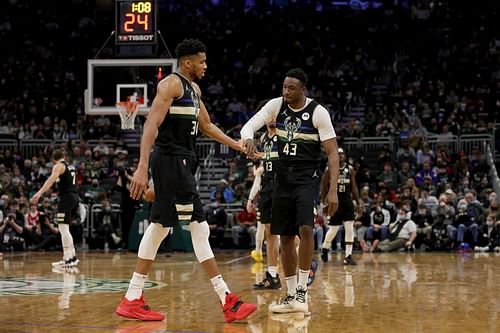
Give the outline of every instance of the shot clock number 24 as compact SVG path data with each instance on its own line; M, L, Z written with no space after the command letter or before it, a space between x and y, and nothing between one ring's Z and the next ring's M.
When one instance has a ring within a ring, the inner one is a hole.
M116 7L116 44L156 44L156 11L157 5L156 0L145 1L129 0L117 0Z

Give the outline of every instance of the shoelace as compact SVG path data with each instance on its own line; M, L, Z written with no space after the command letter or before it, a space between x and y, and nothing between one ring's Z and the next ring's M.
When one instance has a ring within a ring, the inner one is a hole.
M284 299L282 303L282 304L286 304L287 305L293 302L293 301L295 297L293 295L289 295L289 293Z
M296 295L296 300L301 303L306 303L306 291L304 290L297 290Z

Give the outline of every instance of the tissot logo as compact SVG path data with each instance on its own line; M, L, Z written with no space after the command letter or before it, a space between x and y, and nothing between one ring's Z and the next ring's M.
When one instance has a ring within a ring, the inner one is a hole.
M53 279L40 277L41 278L29 277L25 278L21 277L8 277L0 278L0 296L14 295L18 296L23 295L58 294L63 293L63 288L71 287L73 292L77 294L99 293L106 292L125 292L128 288L129 280L101 279L89 278L82 276L76 276L76 279L72 279L68 282L62 277L58 277ZM148 281L144 284L146 289L160 288L167 285L161 282Z

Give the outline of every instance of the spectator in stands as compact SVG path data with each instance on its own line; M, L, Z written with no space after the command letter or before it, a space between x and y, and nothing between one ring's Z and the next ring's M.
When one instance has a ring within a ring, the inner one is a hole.
M391 220L390 213L387 209L383 208L381 203L377 198L370 214L370 225L366 232L365 238L360 240L360 245L363 251L368 251L372 252L376 250L379 243L387 238L388 232L388 228Z
M205 207L206 219L210 229L210 236L211 244L216 248L224 248L224 237L225 229L228 225L228 218L227 214L223 205L225 203L222 191L217 191L215 194L215 201L209 204Z
M121 241L121 237L117 236L116 228L118 225L119 216L112 210L111 204L108 199L101 201L102 209L97 215L97 223L96 232L98 236L103 237L106 243L111 244L111 248L117 248Z
M424 244L427 239L428 241L431 237L432 226L434 221L434 219L432 215L424 203L420 203L417 210L411 216L411 218L415 223L417 227L417 236L415 240L415 246L418 247L422 244Z
M456 216L455 225L457 229L457 242L459 246L464 243L464 240L467 233L471 233L471 240L469 243L473 249L478 240L478 229L479 227L475 220L473 216L469 215L470 212L467 208L467 203L465 199L462 199L458 204L457 208L458 212Z
M392 161L393 157L392 156L392 152L389 145L388 144L384 144L381 149L379 149L378 161L378 165L377 169L380 170L385 171L385 166L387 162L391 162L391 172L392 170Z
M415 177L416 185L420 188L424 187L425 186L424 181L425 181L425 177L430 177L431 183L432 185L436 185L438 181L438 178L437 173L435 169L431 167L431 163L429 161L425 161L422 165L422 169L417 173Z
M388 161L384 163L384 168L382 173L377 177L378 183L379 188L385 188L389 190L394 192L397 191L398 187L398 176L397 172L393 170L391 161Z
M449 194L445 193L440 195L439 200L437 211L437 214L442 214L444 217L444 223L447 225L453 225L455 220L455 215L456 213L455 208ZM452 191L450 190L446 190L450 192Z
M429 164L433 162L435 158L435 154L433 150L431 150L429 144L426 142L424 142L421 149L418 149L416 159L417 157L417 167L421 167L424 163L425 162L429 162Z
M381 137L388 137L392 136L395 132L395 128L391 121L390 123L389 118L384 118L381 123L376 126L376 136Z
M486 222L480 229L478 237L478 242L474 249L475 251L482 252L494 252L492 251L500 252L500 221L497 221L495 215L488 215Z
M405 205L401 205L401 206L398 210L398 215L396 221L390 225L389 230L389 238L381 242L378 247L381 251L386 252L398 250L402 248L411 248L416 237L417 236L415 223L409 218L408 219L409 208L405 207Z
M373 201L369 195L369 186L365 186L361 188L360 195L360 203L361 207L354 223L355 233L356 239L359 246L361 241L365 239L365 235L368 228L371 224L371 219L370 215Z
M409 145L409 141L407 136L405 136L401 138L400 146L397 152L396 156L398 163L398 165L402 165L403 162L408 162L409 164L414 165L416 161L416 155L415 150L411 147Z
M484 221L483 216L483 209L481 204L477 199L477 194L475 190L471 190L465 194L464 199L467 205L467 211L469 216L475 221L479 223L479 222Z
M418 205L417 201L412 194L409 186L404 185L401 189L400 193L398 197L398 202L409 202L411 211L413 212L417 210L417 205Z
M422 204L426 206L431 215L434 216L437 214L437 209L439 205L439 201L438 200L434 195L430 194L428 190L424 188L422 188L420 194L421 195L418 201L418 205Z
M398 172L398 176L399 184L405 184L409 178L413 177L414 175L414 170L412 167L413 164L410 164L408 161L404 160L406 161L402 161L400 170Z
M234 200L234 192L229 186L229 182L225 179L221 179L215 189L210 193L210 197L211 201L215 201L215 193L219 191L223 193L223 196L226 203L232 203Z
M19 227L16 222L15 215L13 214L8 214L0 223L0 251L11 250L24 250L24 241L15 229Z
M56 249L60 248L61 244L60 234L58 229L52 221L54 220L54 213L51 206L49 206L45 209L39 209L41 213L40 218L40 222L41 232L40 241L33 250L47 250Z
M255 213L250 213L246 211L246 205L243 205L244 210L239 212L236 216L236 223L232 226L231 231L233 240L233 244L238 248L246 248L246 249L255 247L255 235L257 230L256 223L256 217Z
M442 213L438 213L432 226L430 235L430 239L425 241L425 245L432 250L441 251L446 251L452 249L455 240L453 228L450 224L445 223L445 215Z
M360 191L360 201L363 207L363 210L369 212L371 212L372 204L373 201L371 197L370 199L369 192L369 187L367 186L363 186Z

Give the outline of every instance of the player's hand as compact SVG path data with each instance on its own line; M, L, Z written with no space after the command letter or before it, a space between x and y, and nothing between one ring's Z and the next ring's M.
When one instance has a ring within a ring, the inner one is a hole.
M231 146L232 149L236 151L245 152L245 150L244 143L242 139L241 139L237 141L233 140L233 144Z
M256 152L257 150L253 139L249 138L245 140L243 144L244 144L244 152L249 159L253 159L256 154Z
M326 198L325 204L327 207L327 216L333 216L337 210L339 205L337 193L335 190L329 190L329 191Z
M254 201L248 200L247 203L246 208L247 212L251 213L255 213L256 215L256 211L255 206L253 202Z
M35 205L39 203L38 202L40 198L40 194L36 193L31 199L31 203Z
M139 200L148 186L148 179L147 168L145 167L137 167L139 168L135 171L133 176L131 180L130 189L130 197L135 200Z

